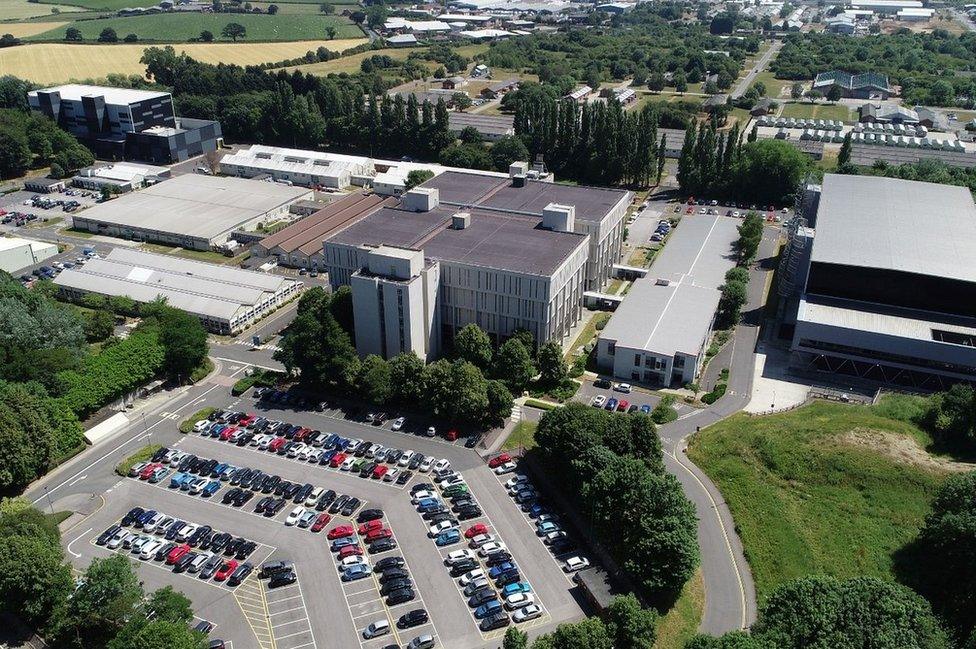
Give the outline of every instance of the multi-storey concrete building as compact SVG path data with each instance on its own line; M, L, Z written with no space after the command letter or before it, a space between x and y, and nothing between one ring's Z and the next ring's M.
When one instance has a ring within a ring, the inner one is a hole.
M516 164L510 179L449 171L406 193L397 205L386 205L325 240L322 257L333 286L353 285L357 347L361 353L380 353L388 357L410 348L423 357L435 356L460 328L474 322L499 342L520 329L527 329L540 344L550 340L561 341L581 317L583 293L590 284L598 287L609 277L610 267L619 253L620 241L609 241L615 231L622 240L622 217L631 198L630 191L563 186L526 180L523 167ZM598 250L598 263L591 263L591 250ZM392 318L394 299L398 315Z

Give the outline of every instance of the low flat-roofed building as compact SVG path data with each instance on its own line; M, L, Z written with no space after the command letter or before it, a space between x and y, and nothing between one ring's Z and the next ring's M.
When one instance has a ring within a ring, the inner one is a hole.
M169 305L199 318L208 330L223 334L237 333L259 318L281 306L301 290L302 283L279 275L250 271L228 266L200 262L117 246L103 258L90 260L83 266L62 271L54 280L63 296L74 301L91 292L107 296L126 296L140 303L147 303L163 296Z
M122 162L92 167L80 170L70 181L73 186L95 191L105 188L124 193L129 192L170 177L171 173L170 169L165 167Z
M226 243L231 232L287 215L289 206L296 201L312 197L312 190L269 182L230 177L218 177L199 174L185 174L97 205L72 216L74 227L88 232L129 239L158 242L202 251Z
M463 30L459 32L460 36L476 41L497 40L505 39L515 35L513 32L505 30L492 28L485 28L474 30Z
M265 174L276 180L309 187L319 187L335 189L342 189L349 186L353 176L373 173L373 166L371 160L365 157L261 145L253 145L246 149L241 149L222 158L220 162L221 172L227 175L249 178Z
M856 74L849 73L844 71L835 70L818 74L813 81L812 89L820 91L826 95L833 87L839 88L842 97L849 98L872 99L888 99L895 92L890 85L887 75L871 72Z
M45 176L29 178L24 180L24 189L27 191L46 193L58 192L64 190L67 184L65 180L52 178Z
M954 381L976 381L976 208L968 188L888 178L828 174L823 179L809 261L799 269L803 276L793 280L804 288L798 302L792 347L794 365L804 369L849 374L874 381L937 389Z
M57 244L19 238L12 238L0 237L0 269L9 273L14 273L28 267L39 263L58 254L59 250Z
M464 129L469 127L477 130L485 140L494 141L506 136L514 135L514 117L510 115L488 115L451 111L448 116L449 128L452 133L459 135Z
M481 95L484 97L493 99L503 95L519 87L519 80L515 78L509 78L492 84L488 86L481 91Z
M728 217L704 215L684 216L646 276L638 278L601 333L597 346L597 363L601 370L621 379L669 387L695 381L703 360L726 272L736 264L731 244L738 238L738 221Z
M323 267L322 250L322 241L342 229L351 225L383 204L383 197L376 194L353 193L337 200L312 214L261 240L252 247L252 252L259 257L274 256L280 265L290 267L316 269Z

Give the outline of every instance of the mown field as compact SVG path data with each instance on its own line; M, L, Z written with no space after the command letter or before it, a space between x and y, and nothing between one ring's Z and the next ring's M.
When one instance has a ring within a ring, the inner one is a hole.
M23 38L67 24L66 22L51 23L47 22L40 23L34 22L24 22L20 23L0 23L0 35L5 34L10 34L15 37L19 38Z
M783 107L782 116L789 118L838 120L846 122L852 121L852 110L849 106L842 104L787 103Z
M289 72L297 70L303 73L323 76L332 73L347 73L358 72L364 59L377 55L387 55L398 61L405 61L411 53L424 51L426 47L410 47L408 48L388 48L360 53L327 61L288 67L284 69ZM477 54L485 52L488 48L488 44L475 44L456 48L457 53L472 59ZM433 61L424 61L430 69L435 69L441 65Z
M42 4L27 2L27 0L0 0L0 20L21 20L29 18L51 14L53 9L57 9L62 13L75 12L83 10L73 6L62 4ZM5 26L0 23L0 33L12 33L5 30Z
M116 10L129 7L147 7L157 5L159 0L66 0L66 4L72 5L86 9L118 11ZM44 0L39 0L39 4L49 4Z
M135 44L99 45L77 45L58 43L45 43L0 49L0 75L10 74L40 83L50 84L73 80L96 79L114 73L144 75L145 69L139 61L146 46ZM249 65L298 57L321 46L340 51L362 44L367 39L344 39L328 41L322 40L287 42L247 43L179 44L175 46L177 51L185 51L189 56L204 62Z
M238 41L286 41L327 39L327 27L333 27L337 30L336 38L354 38L362 35L361 30L345 18L334 16L281 14L273 16L250 14L223 14L172 13L164 14L79 21L73 22L68 26L78 28L86 41L96 41L104 28L112 28L117 32L119 40L128 34L136 34L140 40L171 43L187 41L198 38L202 30L210 30L217 40L230 42L232 39L221 37L221 30L229 23L238 23L246 28L246 37ZM35 41L63 41L67 25L29 37Z
M828 574L840 577L867 575L893 580L893 553L916 535L936 489L946 473L924 450L931 441L918 427L887 416L884 402L876 407L817 402L787 413L763 417L735 415L695 435L687 454L717 484L732 513L753 572L760 602L783 581L809 574Z

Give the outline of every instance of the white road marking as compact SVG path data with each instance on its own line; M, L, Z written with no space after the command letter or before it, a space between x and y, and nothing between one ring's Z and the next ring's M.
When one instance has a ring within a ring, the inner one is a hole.
M76 558L80 558L82 555L71 550L71 546L94 529L90 527L82 533L69 543L68 543L66 547L69 553Z

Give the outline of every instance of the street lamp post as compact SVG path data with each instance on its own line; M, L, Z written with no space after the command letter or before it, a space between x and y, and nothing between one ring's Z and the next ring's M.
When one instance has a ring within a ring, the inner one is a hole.
M50 512L52 514L54 514L52 501L51 501L47 486L45 484L44 488L44 492L49 506Z

